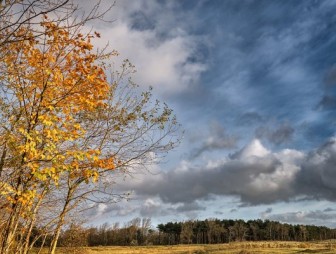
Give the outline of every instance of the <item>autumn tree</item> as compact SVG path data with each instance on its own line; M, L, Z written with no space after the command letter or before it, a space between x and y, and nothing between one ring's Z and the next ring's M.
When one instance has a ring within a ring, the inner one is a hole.
M68 22L69 14L75 11L69 1L37 1L7 1L1 5L0 44L1 51L0 76L1 87L0 94L0 208L3 214L1 229L1 253L27 253L37 239L51 237L50 252L54 254L62 228L69 220L69 215L79 213L78 207L92 207L97 202L117 202L121 195L115 196L112 187L116 176L130 174L140 170L155 162L176 145L178 137L173 135L177 130L176 120L167 106L151 100L151 91L139 93L137 87L130 79L134 67L126 60L119 70L111 71L107 63L118 53L94 50L91 40L95 37L100 37L99 33L82 33L80 27L91 18L100 16L93 11L80 22ZM32 230L37 227L41 233L32 239ZM56 21L45 14L58 17ZM56 15L66 10L63 16ZM22 6L17 13L13 11Z
M232 239L236 241L245 241L247 236L248 231L248 227L247 227L245 222L242 220L238 220L236 221L235 221L234 225L230 227L229 228L230 239Z
M221 222L217 219L210 219L205 221L207 225L208 231L207 230L208 236L208 242L209 244L214 243L220 243L221 241L222 236L225 232L225 230L220 223Z
M84 247L88 245L87 241L88 235L87 237L88 233L87 230L86 230L79 225L73 224L71 224L68 229L67 229L63 232L62 233L60 241L60 245L66 247Z
M183 223L181 227L181 242L184 244L190 244L192 243L193 233L193 221L187 221Z
M79 28L93 20L103 20L106 13L110 11L114 4L114 1L111 1L109 6L105 4L101 9L102 1L98 0L91 2L91 9L88 9L86 12L72 0L0 0L0 47L6 47L6 45L16 41L30 39L32 35L35 39L36 38L44 35L44 31L37 29L43 15L50 15L50 20L56 24L64 26L68 28ZM19 37L17 35L17 31L23 27L27 27L28 25L30 29L25 33L21 33Z

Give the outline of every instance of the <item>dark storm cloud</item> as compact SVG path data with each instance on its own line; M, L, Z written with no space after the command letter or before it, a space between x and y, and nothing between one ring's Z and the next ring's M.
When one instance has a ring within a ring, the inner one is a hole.
M309 154L308 159L301 165L301 169L298 173L296 177L295 185L297 186L297 190L303 194L316 199L327 199L332 201L336 201L336 172L335 168L336 162L336 144L334 138L327 143L321 147L316 151Z
M271 204L280 201L291 201L298 197L302 197L311 200L336 200L336 143L333 139L315 151L311 152L307 155L299 151L286 149L276 153L272 153L264 148L259 141L255 140L231 157L217 164L200 167L193 166L189 163L183 164L174 170L163 173L157 177L146 178L141 182L127 187L134 189L137 194L147 196L159 196L164 203L184 203L184 208L196 201L208 199L213 195L222 196L235 196L240 198L241 204L245 205ZM194 206L196 210L200 207Z
M259 127L256 131L256 136L259 138L265 138L270 142L277 145L287 142L291 140L294 133L294 128L287 123L285 123L273 129L268 128L270 127Z
M264 161L254 161L253 163L239 162L230 162L222 166L214 168L201 170L199 169L183 173L175 172L171 175L168 176L169 182L178 181L178 179L183 179L184 185L175 186L175 189L180 195L171 194L170 192L161 192L160 196L164 202L190 202L194 200L208 198L209 194L224 195L236 194L240 195L243 202L259 203L260 202L269 202L276 198L270 193L266 193L251 183L251 179L254 176L258 176L264 173L270 173L274 171L278 162L272 158L264 158ZM176 189L176 187L182 187L182 189ZM187 190L184 186L188 186Z
M235 194L240 195L243 201L252 203L269 202L277 198L270 193L267 193L257 186L251 186L251 178L268 172L270 173L274 171L278 162L272 158L264 158L263 161L256 161L249 163L237 161L233 161L219 167L207 169L191 168L184 172L177 170L169 172L164 175L162 180L156 180L156 184L145 184L138 189L136 193L147 195L153 195L158 194L163 201L171 203L186 202L208 198L210 194L223 195L231 195ZM283 192L275 193L278 196L286 195L287 191L284 188Z
M183 165L175 169L150 178L146 178L141 182L128 187L133 188L138 195L158 195L165 203L191 203L197 200L211 199L211 195L235 195L240 197L242 202L246 204L252 204L271 203L280 200L287 200L294 195L292 183L294 174L298 169L295 165L296 160L300 161L303 157L301 153L294 151L288 151L283 153L275 154L270 153L262 146L257 139L243 149L233 158L215 165L209 165L202 167L196 167L189 164ZM294 164L294 165L288 164L289 162Z

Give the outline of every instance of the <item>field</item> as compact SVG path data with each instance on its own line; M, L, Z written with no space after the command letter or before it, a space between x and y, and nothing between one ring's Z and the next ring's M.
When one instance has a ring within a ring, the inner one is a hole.
M327 254L336 253L336 241L326 241L322 242L248 242L238 243L238 242L226 244L204 245L187 245L165 246L146 246L120 247L116 246L112 247L90 247L74 249L68 248L58 248L57 254L148 254L146 253L161 254L169 253L176 254L250 254L262 253L277 254L306 253L322 253Z

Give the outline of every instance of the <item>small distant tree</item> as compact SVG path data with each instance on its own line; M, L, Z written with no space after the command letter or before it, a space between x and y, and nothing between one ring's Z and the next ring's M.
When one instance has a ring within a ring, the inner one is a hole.
M71 224L69 228L64 231L61 235L60 240L60 246L67 247L84 247L88 245L87 237L88 235L88 231L80 225L72 224Z

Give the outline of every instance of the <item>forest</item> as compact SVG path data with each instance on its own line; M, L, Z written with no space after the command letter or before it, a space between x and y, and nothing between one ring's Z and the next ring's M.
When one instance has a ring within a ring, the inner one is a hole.
M336 229L332 229L325 226L305 225L295 225L274 221L257 219L245 221L241 220L223 219L189 220L181 222L168 222L164 224L159 224L155 230L151 224L151 219L147 218L136 218L121 226L118 222L111 225L106 223L100 226L83 227L79 225L73 224L67 229L62 231L59 242L59 247L98 246L136 246L159 245L196 244L214 244L234 242L253 241L293 241L297 242L312 241L322 241L336 238ZM41 242L36 242L36 247L40 246ZM48 245L48 238L45 244Z

